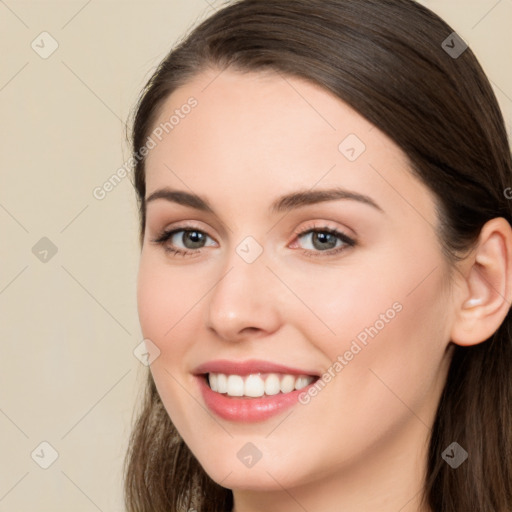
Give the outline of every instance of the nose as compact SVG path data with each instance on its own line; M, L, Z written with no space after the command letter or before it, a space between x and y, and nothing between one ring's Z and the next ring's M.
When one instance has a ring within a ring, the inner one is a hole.
M272 273L266 266L264 256L251 263L246 263L237 254L233 254L209 295L209 301L207 309L206 327L223 340L236 342L252 337L266 336L278 330L281 323L282 307L279 302L280 295L275 287L277 281Z

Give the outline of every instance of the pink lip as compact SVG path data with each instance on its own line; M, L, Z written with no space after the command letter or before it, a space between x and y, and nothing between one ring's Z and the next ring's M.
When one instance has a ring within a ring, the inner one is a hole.
M280 393L276 395L259 398L237 397L232 397L212 391L206 380L205 373L220 373L240 375L246 375L260 373L280 373L298 375L318 375L311 372L263 361L252 360L241 362L235 362L224 360L219 360L206 363L201 365L194 371L205 405L214 413L225 420L246 423L262 421L280 413L296 404L301 393L306 392L316 381L304 388L287 393Z
M192 372L197 375L209 373L219 373L239 375L241 376L260 373L277 373L297 375L304 375L319 376L318 372L312 372L308 370L298 369L282 365L260 360L235 361L223 360L216 360L201 364Z

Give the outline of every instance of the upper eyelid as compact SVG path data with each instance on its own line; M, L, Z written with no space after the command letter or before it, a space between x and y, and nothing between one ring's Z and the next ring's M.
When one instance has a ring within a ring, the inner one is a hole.
M213 228L221 237L233 232L229 224L226 223L221 219L215 216L214 212L202 211L198 210L190 216L189 220L185 220L185 216L183 216L184 220L177 220L168 224L171 224L181 226L180 222L191 222L213 226ZM159 214L156 212L161 211L156 206L160 201L155 201L149 204L155 204L156 211L150 211L146 204L146 215L145 226L148 231L153 223L157 225L161 222L158 220ZM171 230L171 228L159 228L154 230L157 231L162 232ZM206 231L203 228L193 225L191 228ZM189 229L187 225L185 229Z
M297 236L306 234L312 231L334 231L349 238L354 238L347 233L345 229L331 226L329 226L327 221L324 221L323 225L317 226L318 225L306 227L299 230L293 230L293 233ZM172 226L167 228L167 227L157 231L158 234L156 236L173 233L181 231L199 231L214 239L214 237L209 234L207 230L199 226L195 225L190 225L184 224L182 225Z

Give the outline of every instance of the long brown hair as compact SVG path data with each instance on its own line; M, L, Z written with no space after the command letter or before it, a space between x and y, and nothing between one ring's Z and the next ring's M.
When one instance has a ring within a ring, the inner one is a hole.
M495 95L475 56L439 17L413 0L244 0L232 2L199 25L166 56L144 88L135 109L131 137L134 155L143 147L163 103L173 91L207 68L247 71L269 70L310 80L338 96L396 142L409 158L411 170L431 190L436 198L440 227L438 235L448 262L455 263L474 244L484 223L495 217L503 217L512 225L512 206L503 193L512 183L512 160L504 122ZM491 338L472 347L455 346L447 380L441 397L431 435L422 504L437 512L485 511L512 512L512 363L511 312ZM125 498L128 512L168 512L195 508L198 512L231 510L233 502L232 492L214 483L187 448L163 407L151 376L148 372L146 395L132 433L125 468ZM145 175L143 158L136 158L134 181L139 202L141 244L145 225ZM467 451L470 457L455 470L440 455L454 441Z

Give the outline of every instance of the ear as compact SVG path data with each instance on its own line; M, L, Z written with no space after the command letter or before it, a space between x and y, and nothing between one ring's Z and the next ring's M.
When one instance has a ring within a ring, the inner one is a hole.
M495 333L505 318L511 306L512 296L512 228L505 218L493 218L483 226L476 246L462 266L461 278L462 282L461 293L457 295L455 318L452 326L451 341L457 345L466 346L474 345L485 341Z

